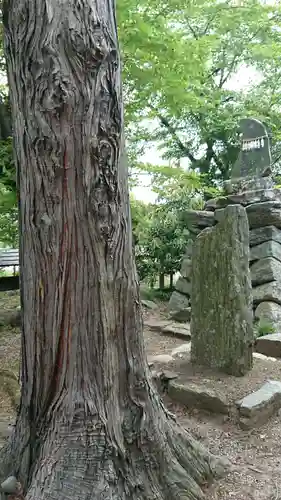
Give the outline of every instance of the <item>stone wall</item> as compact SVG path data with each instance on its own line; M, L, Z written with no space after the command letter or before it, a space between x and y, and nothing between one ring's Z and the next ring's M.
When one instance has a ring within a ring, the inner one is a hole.
M187 225L191 233L195 238L204 228L215 226L223 217L225 206L241 204L246 209L250 231L250 267L253 292L253 303L255 318L275 325L277 329L281 328L281 190L274 187L272 179L268 177L259 179L245 180L240 184L233 185L229 182L225 185L227 192L226 196L207 201L203 211L190 211L185 214ZM176 286L176 291L172 295L169 306L171 316L176 319L188 322L190 318L191 294L191 247L188 248L189 255L184 255L181 274ZM188 303L188 307L181 309L182 302Z

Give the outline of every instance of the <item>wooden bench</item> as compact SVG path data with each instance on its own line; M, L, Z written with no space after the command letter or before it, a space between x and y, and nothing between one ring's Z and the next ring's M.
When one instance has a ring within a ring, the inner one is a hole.
M16 270L19 266L19 249L0 249L0 269L3 269L13 267L13 276L0 276L0 291L6 291L15 290L19 289L19 277L16 273Z

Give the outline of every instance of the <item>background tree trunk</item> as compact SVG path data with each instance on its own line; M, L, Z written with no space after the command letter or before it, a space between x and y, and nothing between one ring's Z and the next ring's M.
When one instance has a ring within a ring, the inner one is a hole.
M170 289L173 289L173 283L174 285L173 281L174 277L174 273L172 272L170 272L169 279L170 277L169 283L170 281L169 285Z
M126 166L121 157L123 122L120 76L120 64L116 28L114 1L94 0L9 0L4 8L5 42L14 124L16 158L20 191L20 232L21 296L23 312L22 355L22 395L15 433L6 453L6 473L14 473L21 481L27 499L123 499L202 498L198 484L212 476L213 459L181 429L163 407L153 387L145 358L140 303L133 259Z
M159 289L162 290L165 288L165 274L161 273L159 275Z

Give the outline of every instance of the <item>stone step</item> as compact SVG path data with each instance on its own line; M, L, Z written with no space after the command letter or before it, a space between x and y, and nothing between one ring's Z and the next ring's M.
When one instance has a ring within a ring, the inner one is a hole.
M189 326L187 323L187 325L180 323L173 322L168 320L148 320L150 319L144 321L144 326L152 331L154 331L166 335L187 340L190 340L191 338Z
M239 412L240 420L240 424L242 428L247 429L255 427L259 427L268 421L268 419L278 412L281 407L281 382L277 381L267 381L260 389L246 396L236 403Z
M172 399L186 406L191 409L197 408L215 413L224 414L229 414L229 407L228 403L225 399L219 392L192 383L182 383L177 380L171 380L168 385L168 396Z
M256 343L255 348L256 352L275 358L281 358L281 333L272 333L274 334L270 334L263 336L262 336L256 339Z

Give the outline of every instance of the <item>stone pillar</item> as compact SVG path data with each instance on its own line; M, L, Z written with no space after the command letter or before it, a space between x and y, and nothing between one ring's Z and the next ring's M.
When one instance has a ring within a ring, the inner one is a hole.
M249 267L249 230L246 210L240 205L226 207L222 220L215 227L203 230L196 239L193 245L192 264L192 284L191 339L191 357L193 362L217 369L233 375L239 376L243 375L252 368L253 328L251 281Z

